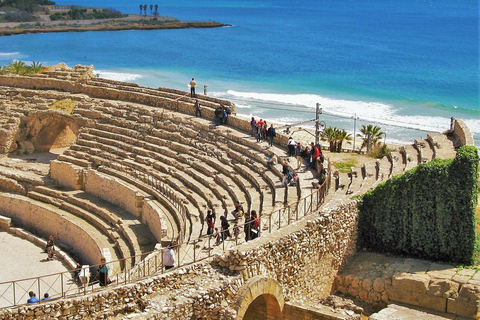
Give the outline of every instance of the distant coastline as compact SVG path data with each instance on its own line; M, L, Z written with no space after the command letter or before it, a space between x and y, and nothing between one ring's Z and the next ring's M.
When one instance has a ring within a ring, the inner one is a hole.
M0 36L7 36L34 33L71 32L104 31L139 30L174 29L193 28L213 28L229 26L230 25L212 21L164 21L151 24L151 20L132 20L116 19L107 21L91 20L68 21L68 23L54 24L36 24L16 23L15 25L9 24L0 25Z

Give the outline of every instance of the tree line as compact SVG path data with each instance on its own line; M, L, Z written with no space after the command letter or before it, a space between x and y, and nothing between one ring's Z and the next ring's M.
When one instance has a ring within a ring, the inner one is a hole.
M158 17L158 4L153 5L151 4L149 5L150 11L150 15L154 15L152 16ZM148 11L148 7L147 4L141 5L141 4L139 5L140 11L140 15L142 15L142 10L143 12L143 14L146 15L148 14L147 9ZM154 11L152 10L155 9Z

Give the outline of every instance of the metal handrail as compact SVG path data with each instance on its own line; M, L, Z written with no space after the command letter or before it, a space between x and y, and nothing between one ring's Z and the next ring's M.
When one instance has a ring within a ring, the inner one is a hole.
M76 270L72 270L43 276L11 281L0 283L0 309L25 304L29 291L36 291L39 296L48 291L52 299L72 297L102 290L97 281L92 275L88 285L80 285L71 279ZM320 187L310 194L290 204L267 215L262 215L258 218L260 222L259 237L264 232L271 233L284 227L316 211L324 201L331 183L331 170L329 161L327 177ZM166 248L126 258L107 262L111 268L110 272L112 283L107 287L118 286L137 281L141 279L166 272L163 263L163 253ZM215 235L203 235L196 239L177 244L173 246L176 256L177 267L189 265L211 257L213 251L223 252L246 242L244 230L246 224L240 224L236 227L240 230L238 236L233 237L232 241L227 242L226 235L227 230L220 232L220 236L223 240L216 244ZM89 266L89 273L93 275L100 265ZM128 261L141 261L131 268ZM228 232L233 231L234 228L229 228Z

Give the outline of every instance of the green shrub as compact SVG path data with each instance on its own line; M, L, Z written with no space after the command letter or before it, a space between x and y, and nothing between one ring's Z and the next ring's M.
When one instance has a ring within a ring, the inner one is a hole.
M458 151L455 159L444 160L436 159L431 162L420 165L402 175L395 176L363 196L359 205L359 232L358 245L379 252L388 252L433 260L456 262L466 264L471 264L475 262L477 251L477 239L475 231L476 217L475 212L477 203L478 187L478 175L479 157L476 147L462 147Z

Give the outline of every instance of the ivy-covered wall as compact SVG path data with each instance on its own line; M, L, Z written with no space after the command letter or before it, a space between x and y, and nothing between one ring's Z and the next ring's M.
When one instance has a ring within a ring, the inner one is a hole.
M420 165L402 175L395 176L363 196L359 206L359 232L358 243L360 247L379 252L387 252L432 260L471 264L475 262L477 248L475 244L476 236L476 210L478 191L478 176L479 156L476 147L466 146L459 149L455 159L444 160L436 159L431 162Z

